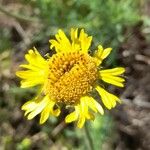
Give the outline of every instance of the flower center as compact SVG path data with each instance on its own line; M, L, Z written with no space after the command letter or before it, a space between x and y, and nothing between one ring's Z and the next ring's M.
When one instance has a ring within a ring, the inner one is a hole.
M86 54L82 52L72 52L68 53L60 53L54 54L50 60L49 61L49 71L48 80L45 87L45 92L50 95L50 97L58 102L68 104L73 104L78 103L81 97L92 90L92 87L97 78L97 68L93 58L87 54Z

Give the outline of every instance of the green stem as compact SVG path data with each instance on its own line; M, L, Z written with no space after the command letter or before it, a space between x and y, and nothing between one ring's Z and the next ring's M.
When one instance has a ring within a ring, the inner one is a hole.
M39 21L35 18L24 16L17 14L10 12L12 11L6 11L8 10L4 9L4 6L0 5L0 12L2 12L9 16L14 18L18 20L27 21L32 22L36 22Z
M85 129L86 139L87 139L91 150L94 150L94 144L92 138L90 134L89 129L87 124L85 124L84 129Z

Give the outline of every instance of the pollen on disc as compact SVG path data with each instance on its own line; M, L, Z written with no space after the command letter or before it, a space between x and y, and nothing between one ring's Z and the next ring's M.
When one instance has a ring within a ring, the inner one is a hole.
M49 61L49 72L48 79L46 84L45 89L46 94L49 94L51 98L52 98L58 102L68 104L73 104L78 103L80 98L92 90L92 87L95 82L97 78L97 67L93 58L87 54L77 51L79 52L62 53L58 53L53 55L51 59Z

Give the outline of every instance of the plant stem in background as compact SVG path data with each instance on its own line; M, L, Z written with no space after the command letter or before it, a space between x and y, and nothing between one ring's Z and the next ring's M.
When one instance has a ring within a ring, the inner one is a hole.
M89 130L87 123L86 123L84 127L85 133L85 137L86 135L85 139L87 140L90 147L90 150L94 150L94 144L91 136Z
M5 6L0 5L0 12L2 12L9 16L18 20L26 21L31 22L37 22L39 21L35 18L21 15L13 13L12 12L8 10L8 11L4 8Z

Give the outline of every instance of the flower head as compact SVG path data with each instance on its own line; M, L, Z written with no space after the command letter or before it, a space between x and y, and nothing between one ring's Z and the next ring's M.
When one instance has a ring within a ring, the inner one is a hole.
M102 107L99 102L93 98L91 92L95 89L100 96L102 102L106 108L110 109L115 107L117 102L120 102L120 99L116 96L106 91L103 87L99 85L100 81L101 80L107 83L120 87L124 86L123 82L125 81L121 76L122 73L124 73L125 69L121 67L110 69L102 69L101 64L104 59L109 55L112 49L110 48L103 49L103 48L100 44L97 49L91 57L88 53L91 44L92 38L85 33L83 29L79 32L78 29L71 29L71 36L69 40L64 32L60 29L55 36L56 39L50 39L50 45L51 43L50 49L54 49L56 52L51 58L44 59L35 48L29 50L25 57L28 63L19 66L26 69L22 71L17 71L16 75L22 79L21 83L21 87L24 88L40 85L41 89L40 91L34 99L29 101L22 106L22 110L24 110L26 115L29 120L35 117L36 115L41 114L40 119L41 124L45 122L49 117L51 115L55 116L59 116L61 112L61 104L65 105L67 109L71 108L73 111L68 114L65 119L66 123L77 121L77 125L80 129L83 126L86 120L94 120L94 114L98 112L103 115L104 111Z

